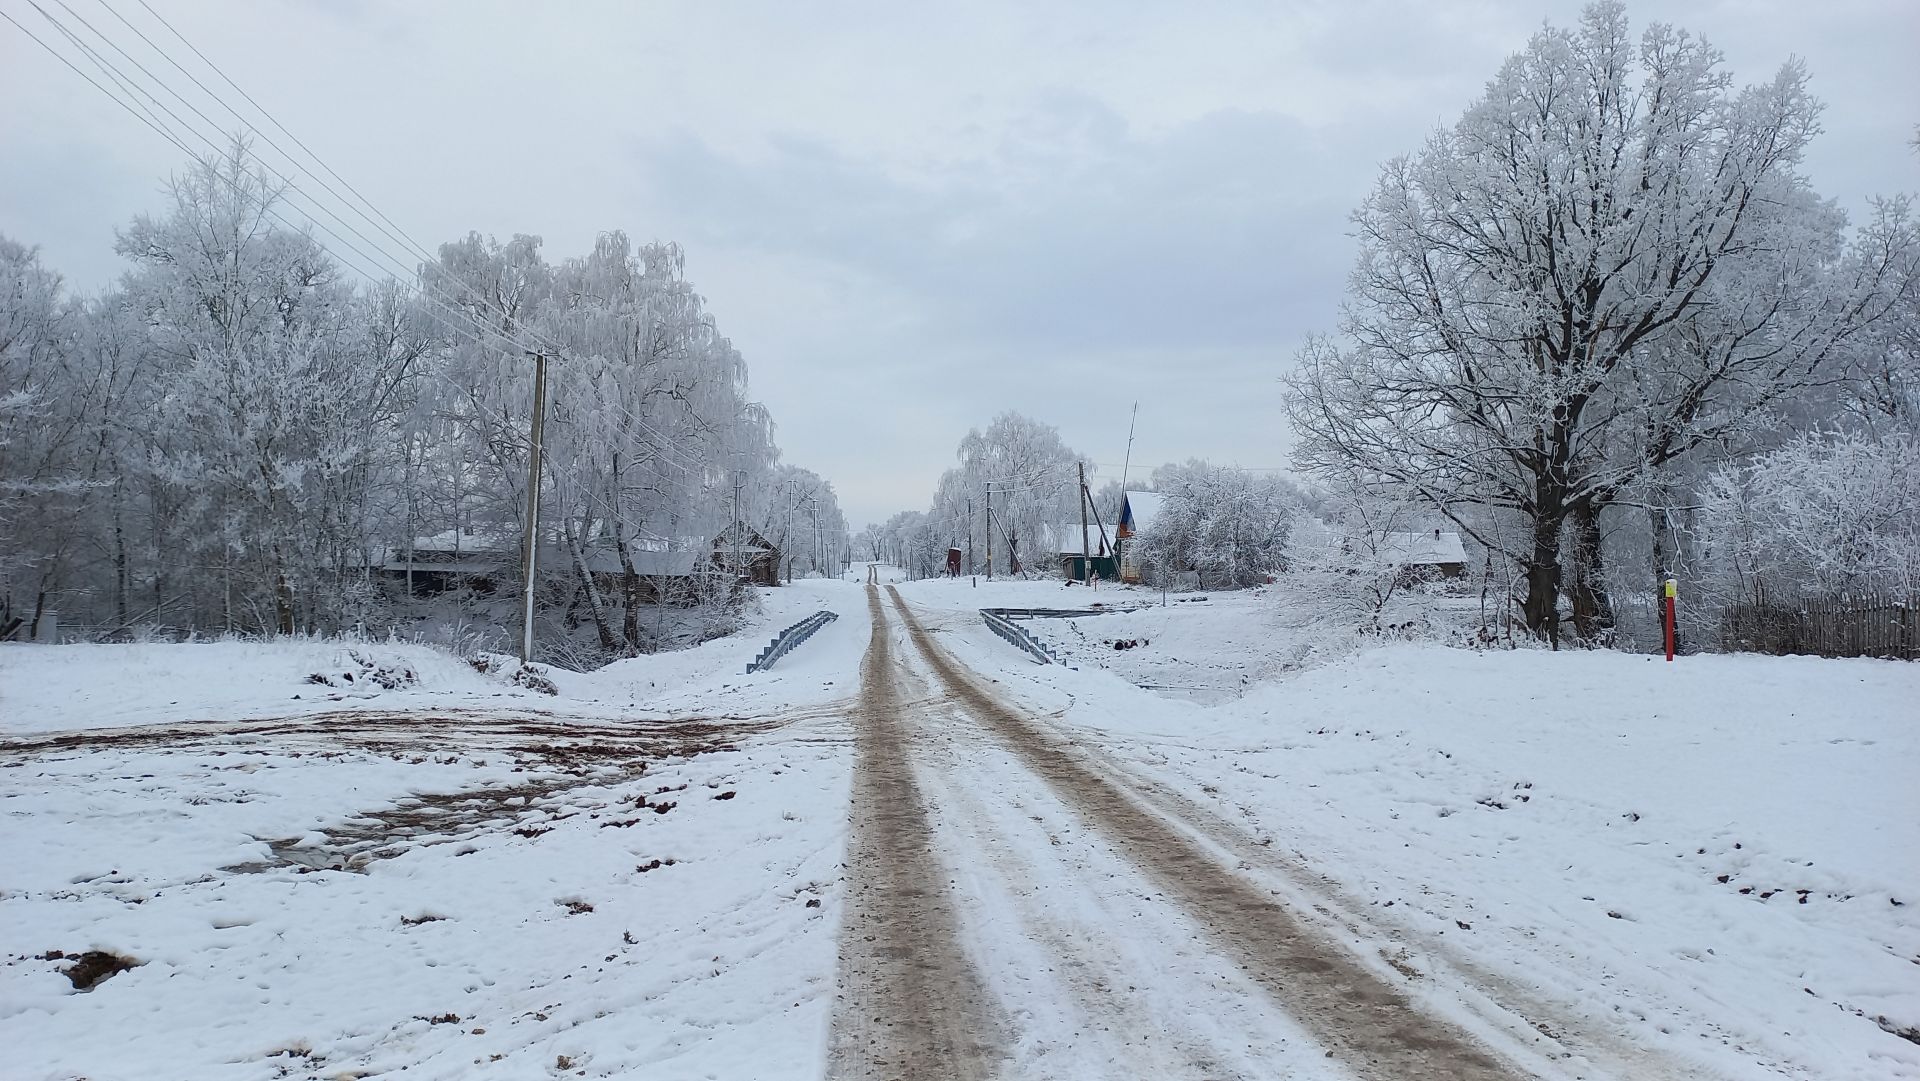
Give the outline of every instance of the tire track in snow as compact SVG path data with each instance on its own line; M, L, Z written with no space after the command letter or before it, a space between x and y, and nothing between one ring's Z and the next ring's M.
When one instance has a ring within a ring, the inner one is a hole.
M1173 825L1142 807L1111 780L1057 749L1058 739L999 701L933 642L896 590L888 589L917 650L966 709L1002 739L1069 805L1102 830L1258 980L1286 1010L1359 1076L1380 1081L1507 1081L1528 1076L1504 1063L1454 1024L1423 1014L1403 992L1363 965L1341 945L1321 939L1265 890L1220 865Z
M872 632L862 669L861 696L856 714L857 750L852 789L852 821L846 859L850 875L841 924L838 987L829 1047L828 1076L837 1079L972 1081L994 1076L1003 1054L1005 1024L995 1015L978 974L961 950L946 873L932 851L930 821L912 771L898 670L891 655L891 631L877 589L868 587Z
M954 753L922 763L922 781L939 808L944 846L952 864L979 872L963 876L958 889L984 973L1018 1028L1005 1075L1020 1078L1125 1079L1138 1078L1248 1081L1317 1066L1323 1051L1287 1020L1257 983L1220 955L1180 911L1158 902L1154 882L1033 776L1011 749L962 712L939 718Z

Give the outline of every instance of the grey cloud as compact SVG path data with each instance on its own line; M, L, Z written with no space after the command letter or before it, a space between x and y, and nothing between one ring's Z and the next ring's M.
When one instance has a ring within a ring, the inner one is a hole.
M704 239L844 263L926 299L936 332L977 344L1106 346L1251 345L1295 334L1305 322L1324 321L1337 298L1349 249L1345 217L1361 179L1335 146L1296 121L1271 113L1220 111L1156 137L1136 136L1118 115L1088 99L1062 94L1042 101L1004 134L995 159L956 167L935 181L897 176L815 141L783 136L754 159L723 155L688 134L644 148L643 172L657 203L673 208Z

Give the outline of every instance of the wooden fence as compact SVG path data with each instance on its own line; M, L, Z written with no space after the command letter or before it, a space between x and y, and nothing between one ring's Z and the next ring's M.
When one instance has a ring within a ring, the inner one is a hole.
M1721 648L1727 651L1750 651L1777 655L1806 654L1828 657L1874 657L1911 660L1920 659L1920 597L1897 599L1872 595L1728 605L1720 619Z

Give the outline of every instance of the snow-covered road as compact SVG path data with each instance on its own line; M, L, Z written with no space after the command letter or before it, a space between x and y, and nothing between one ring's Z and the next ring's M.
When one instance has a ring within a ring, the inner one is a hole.
M874 807L861 800L861 771L901 768L863 756L855 778L853 885L844 928L835 1077L1138 1077L1228 1077L1503 1078L1535 1075L1501 1062L1485 1041L1412 1001L1388 965L1362 963L1347 945L1295 915L1291 903L1235 872L1206 842L1020 707L1008 703L938 645L896 591L891 594L904 650L896 649L876 592L865 684L876 712L924 687L921 706L862 727L861 735L912 749L917 781L887 786L888 802ZM866 979L867 970L892 963L919 979Z

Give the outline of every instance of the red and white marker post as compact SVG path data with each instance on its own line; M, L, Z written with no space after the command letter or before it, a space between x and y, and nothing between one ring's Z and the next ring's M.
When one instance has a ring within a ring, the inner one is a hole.
M1664 581L1664 621L1666 658L1668 662L1674 661L1677 636L1676 609L1677 593L1677 579L1669 578Z

